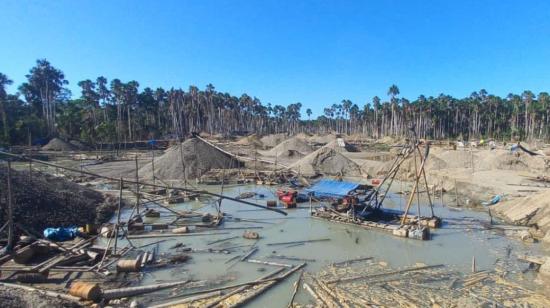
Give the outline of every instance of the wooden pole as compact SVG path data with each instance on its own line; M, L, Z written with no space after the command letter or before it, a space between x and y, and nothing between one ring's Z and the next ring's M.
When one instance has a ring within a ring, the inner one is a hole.
M6 248L7 251L11 251L13 247L14 234L13 213L12 195L11 180L11 163L8 159L7 164L7 181L8 197L7 195L8 203L8 207L7 211L8 217L8 242Z
M432 217L436 216L434 215L433 204L431 196L429 192L427 178L425 170L425 168L422 168L421 170L423 177L427 194L428 195L428 199L431 211L431 212ZM419 153L420 157L424 160L428 159L427 158L427 156L422 157L421 153L419 148L417 146L417 150ZM435 196L435 190L434 192L434 198ZM434 187L435 189L435 184Z
M421 171L418 170L417 163L417 157L416 152L415 150L418 149L418 144L415 144L414 154L413 153L415 170L415 175L417 174L421 174ZM421 217L420 208L420 194L418 193L416 193L417 201L417 208L418 224L420 224L420 215ZM421 154L420 156L421 164L423 163ZM423 166L422 164L422 168L423 170Z
M151 162L152 168L152 178L154 186L156 184L155 171L155 167L154 163L155 155L153 147L152 150L152 158Z
M223 301L232 296L239 293L246 291L250 286L248 285L244 285L222 296L214 301L209 303L205 308L211 308L216 307L222 303ZM271 278L279 273L285 269L283 268L278 268L272 272L266 275L265 275L254 281L255 282Z
M29 183L32 184L32 161L29 161Z
M412 203L412 201L416 192L416 191L421 174L417 172L415 182L413 186L413 188L409 197L406 209L401 222L401 225L403 225L408 214L408 212ZM423 160L421 164L420 169L423 169L425 164L426 160ZM426 157L429 153L429 145L426 145Z
M118 234L119 236L120 221L121 211L122 197L123 179L121 176L120 181L120 185L119 196L117 214L117 222L115 228L115 239L113 247L113 255L116 255L117 250Z
M296 295L299 288L299 285L302 278L303 272L304 271L301 271L299 276L296 282L294 283L294 287L293 292L290 299L289 303L287 307L290 308L293 306L294 300Z
M182 166L182 170L184 178L184 187L187 188L187 182L186 169L184 160L184 156L182 143L181 142L179 146L180 150L180 158Z
M472 256L472 269L471 267L472 273L476 273L476 261L475 256L476 255Z
M138 163L137 154L135 157L135 167L136 167L135 171L136 189L136 214L139 215L140 213L140 195L139 180L138 167ZM121 188L122 190L122 187Z

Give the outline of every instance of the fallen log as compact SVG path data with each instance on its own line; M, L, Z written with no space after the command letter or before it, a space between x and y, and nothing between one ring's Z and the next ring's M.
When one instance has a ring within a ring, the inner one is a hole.
M177 305L185 304L200 300L222 295L222 291L215 291L213 292L199 295L187 297L183 299L168 302L161 304L150 306L148 307L151 308L162 308L171 307Z
M153 234L133 235L128 235L127 238L131 240L132 239L154 238L169 237L174 237L195 236L201 236L201 235L205 236L210 235L214 235L229 234L229 232L194 232L196 233L176 234Z
M249 286L250 285L247 285L240 287L226 294L205 306L207 308L211 308L216 306L222 302L226 299L236 294L238 294L245 291ZM284 268L279 268L272 272L259 278L255 282L266 279L270 278L280 273L280 272L284 270Z
M329 241L332 239L328 238L324 238L322 239L316 239L308 240L296 241L286 242L272 243L268 243L267 246L287 245L294 244L310 243L314 242Z
M280 263L265 261L253 259L249 259L245 262L260 264L272 266L284 267L288 268L292 268L293 266L294 265Z
M303 287L316 301L318 305L318 307L326 307L328 306L321 298L307 283L303 283Z
M263 286L261 286L257 289L251 292L248 296L242 297L236 302L231 304L226 307L231 308L239 307L247 303L251 300L264 292L279 282L283 280L294 273L298 270L306 265L306 262L296 266L286 272L280 276L275 278L275 280L267 283Z
M409 272L422 270L434 268L442 267L445 265L441 264L437 264L439 265L434 265L417 267L400 270L393 271L389 272L376 274L364 275L349 277L335 279L327 281L324 283L330 284L338 282L347 282L355 280L372 278L391 275Z
M103 292L103 298L108 300L134 296L149 293L155 292L164 289L184 285L190 282L190 280L186 280L184 281L175 282L167 283L163 283L151 285L124 288L105 290Z
M299 277L293 285L293 291L291 297L287 306L287 308L291 308L293 305L295 297L299 288L299 285L301 281L303 275L303 271L301 271Z

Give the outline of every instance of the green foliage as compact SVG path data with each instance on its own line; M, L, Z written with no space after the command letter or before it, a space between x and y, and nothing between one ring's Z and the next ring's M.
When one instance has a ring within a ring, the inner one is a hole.
M6 87L11 81L0 72L0 144L26 144L30 135L34 139L58 135L70 139L79 139L90 144L107 143L164 138L181 138L190 133L202 131L213 134L228 134L232 132L253 132L261 134L284 132L295 133L303 131L314 133L362 133L378 138L389 135L406 136L413 125L420 138L455 138L462 135L465 139L482 138L517 139L548 138L550 134L550 95L545 92L536 95L529 90L519 94L510 94L504 98L490 94L483 89L461 99L442 94L436 97L426 97L422 95L411 101L400 96L399 88L394 84L387 90L388 100L384 101L377 96L360 106L346 99L323 108L323 114L315 119L310 119L313 112L309 107L305 111L308 120L302 119L302 104L298 102L287 106L264 104L257 98L244 94L237 97L218 91L210 84L203 90L191 85L187 91L174 88L169 90L145 88L141 90L138 81L109 80L101 76L94 80L88 79L76 83L82 89L78 99L70 99L70 93L64 88L67 82L63 73L45 60L38 60L27 76L27 81L19 86L19 93L12 95L6 93Z

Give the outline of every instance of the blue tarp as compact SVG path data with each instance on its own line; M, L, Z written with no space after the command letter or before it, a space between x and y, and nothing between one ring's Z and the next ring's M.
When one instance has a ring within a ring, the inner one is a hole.
M350 191L357 189L360 185L360 184L349 182L330 180L325 179L321 180L311 187L305 190L305 193L311 193L317 197L342 197L348 195Z
M77 227L71 227L63 228L65 227L62 227L58 228L46 228L43 232L44 237L50 240L55 241L65 241L74 239L79 233L79 232Z

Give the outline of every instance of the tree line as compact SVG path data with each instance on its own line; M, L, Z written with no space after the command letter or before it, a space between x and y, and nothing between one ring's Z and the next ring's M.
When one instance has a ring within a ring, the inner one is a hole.
M7 87L13 83L5 74L0 73L0 144L7 145L26 144L32 140L38 142L54 137L80 140L90 144L107 143L117 143L155 139L181 139L192 132L204 132L212 134L252 133L263 134L283 132L293 134L300 132L325 133L364 134L373 138L388 136L405 136L412 124L421 138L443 139L450 138L472 139L485 138L526 140L537 139L548 139L550 131L550 96L545 91L537 94L527 90L519 94L511 93L505 97L490 94L483 89L461 99L442 94L436 97L422 95L412 101L400 96L399 88L395 85L390 86L385 100L376 96L361 106L347 99L324 108L321 116L311 119L312 110L308 108L302 118L302 104L298 102L283 106L262 103L258 98L243 94L238 97L227 93L217 91L211 83L202 90L192 85L186 90L179 88L140 88L138 81L109 80L102 76L77 82L81 92L74 97L67 88L68 82L63 72L44 59L39 59L26 76L26 81L19 85L15 93L7 93Z

